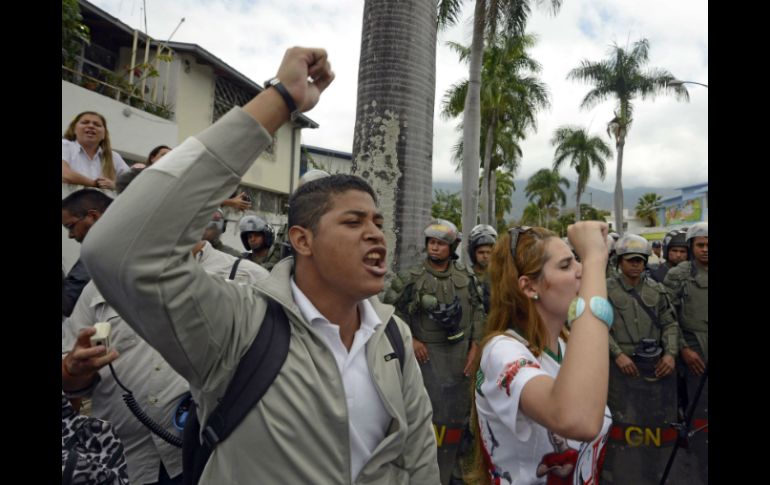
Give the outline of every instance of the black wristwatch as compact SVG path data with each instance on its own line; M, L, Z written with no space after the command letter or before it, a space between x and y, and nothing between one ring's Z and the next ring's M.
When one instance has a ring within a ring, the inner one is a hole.
M301 114L298 109L293 99L287 90L278 77L273 77L265 82L265 90L271 87L275 88L284 100L289 110L290 114L290 120L295 121Z

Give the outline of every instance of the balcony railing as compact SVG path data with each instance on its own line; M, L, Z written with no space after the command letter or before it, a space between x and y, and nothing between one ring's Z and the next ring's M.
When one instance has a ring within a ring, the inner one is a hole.
M77 69L72 68L62 65L62 79L116 100L160 117L171 120L175 114L169 104L150 101L150 97L143 93L138 83L129 81L114 72L80 56L77 60ZM148 69L152 66L143 65L141 67ZM141 87L146 83L142 82ZM135 69L140 68L136 65Z

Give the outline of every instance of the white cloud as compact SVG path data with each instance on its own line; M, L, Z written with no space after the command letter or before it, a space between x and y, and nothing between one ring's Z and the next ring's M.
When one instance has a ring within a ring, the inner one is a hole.
M182 17L186 19L172 40L198 44L260 84L274 74L285 49L297 44L326 47L337 77L320 104L308 115L322 126L316 130L303 130L303 143L344 151L351 151L354 129L363 4L361 0L315 0L297 1L147 0L149 35L165 41ZM555 17L534 6L527 31L537 34L540 41L531 53L543 66L541 77L552 93L552 109L539 115L539 130L523 143L524 159L517 178L525 178L541 168L550 166L554 152L548 141L556 128L564 124L590 125L591 133L607 138L605 128L615 104L611 100L589 110L579 110L579 104L590 86L566 80L566 73L584 59L597 61L605 57L613 41L624 47L644 36L650 40L650 67L666 68L680 79L708 83L708 9L706 0L565 0L559 14ZM675 187L701 182L708 179L708 89L699 86L689 85L691 103L679 103L667 97L635 102L635 121L628 135L624 160L624 187L653 186ZM442 120L438 115L443 94L449 86L467 76L467 68L443 43L450 40L470 45L473 1L466 0L459 24L438 35L433 168L434 179L460 180L451 162L451 151L461 134L454 130L458 120ZM142 27L141 0L96 0L92 2L132 27ZM590 185L607 190L614 188L615 160L609 161L605 182L592 178Z

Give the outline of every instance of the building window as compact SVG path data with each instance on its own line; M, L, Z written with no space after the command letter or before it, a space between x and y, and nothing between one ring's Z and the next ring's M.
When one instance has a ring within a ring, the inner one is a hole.
M251 187L240 186L236 192L244 191L248 194L252 201L252 205L251 210L261 213L286 214L288 205L288 195L263 190Z
M215 81L215 92L213 116L212 123L214 123L231 109L236 106L242 107L252 99L257 94L255 90L247 90L236 84L221 76L216 76ZM265 149L264 156L273 161L275 160L276 137L273 135L273 142Z

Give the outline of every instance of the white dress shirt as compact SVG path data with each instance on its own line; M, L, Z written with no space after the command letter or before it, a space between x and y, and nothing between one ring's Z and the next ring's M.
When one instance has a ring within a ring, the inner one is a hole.
M382 324L368 300L361 301L358 305L360 320L360 327L355 333L353 343L349 352L342 342L339 331L339 325L332 323L322 315L298 287L292 276L291 287L294 299L306 321L310 322L314 329L325 336L327 345L335 357L342 379L347 399L351 461L351 477L355 480L379 443L383 440L391 419L384 406L370 374L365 349L366 343L374 333L377 326Z

